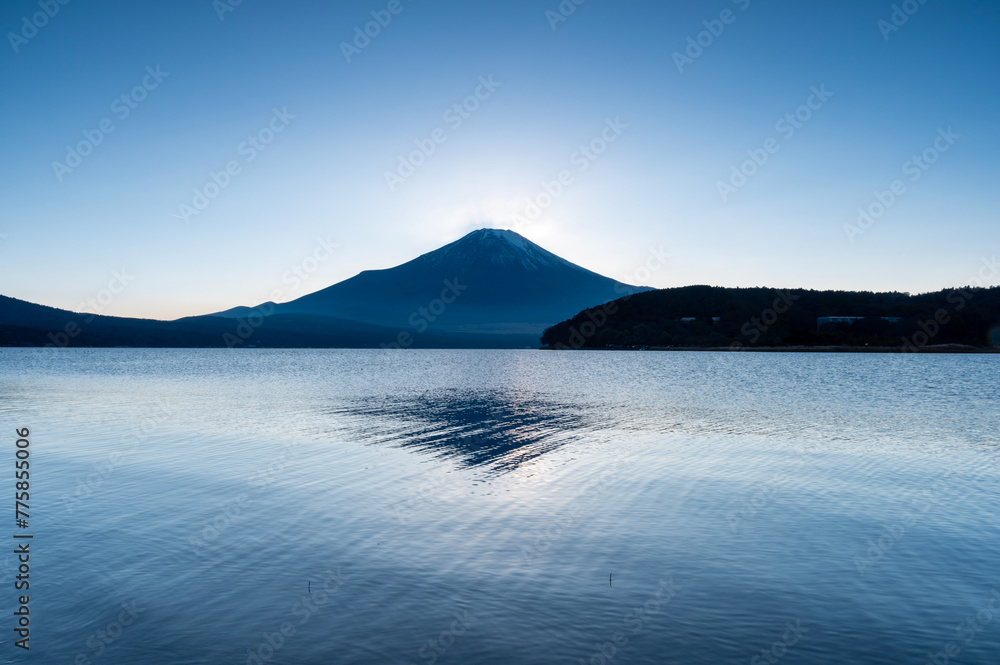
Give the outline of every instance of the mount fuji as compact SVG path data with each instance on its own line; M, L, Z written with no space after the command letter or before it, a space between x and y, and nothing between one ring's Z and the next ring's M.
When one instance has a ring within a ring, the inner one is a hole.
M417 333L427 331L451 334L540 335L545 329L585 309L630 294L651 290L618 282L576 265L546 250L511 230L480 229L436 250L389 269L363 271L356 276L284 304L265 303L253 309L281 315L303 315L331 317ZM238 317L247 315L248 308L235 308L214 316Z

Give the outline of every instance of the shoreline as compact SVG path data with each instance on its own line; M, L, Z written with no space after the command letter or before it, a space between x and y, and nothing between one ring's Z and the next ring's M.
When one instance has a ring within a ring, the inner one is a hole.
M557 350L614 351L653 351L664 352L677 351L700 352L719 352L740 353L745 352L768 353L895 353L906 354L910 353L951 354L999 354L1000 350L956 344L941 344L914 348L894 347L821 346L752 347L740 347L735 349L730 347L658 347L654 346L638 348L632 347L582 348L570 349L556 349L549 347L541 347L540 350L553 351Z

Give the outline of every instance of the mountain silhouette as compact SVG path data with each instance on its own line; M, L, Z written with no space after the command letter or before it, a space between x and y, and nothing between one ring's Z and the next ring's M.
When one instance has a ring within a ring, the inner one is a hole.
M547 327L572 316L583 309L648 289L624 284L576 265L546 250L513 231L481 228L456 241L393 268L364 271L351 278L284 304L265 303L254 309L283 314L326 316L419 333L429 330L444 333L541 334ZM231 317L245 316L250 309L236 308L215 315Z

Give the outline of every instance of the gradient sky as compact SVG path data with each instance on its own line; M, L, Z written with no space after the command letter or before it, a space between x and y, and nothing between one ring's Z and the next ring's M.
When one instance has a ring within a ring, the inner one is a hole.
M670 2L586 1L552 28L559 1L400 0L401 11L348 63L341 47L390 0L328 2L245 0L220 15L221 0L159 2L69 0L35 33L22 22L41 10L37 1L9 0L0 8L3 152L0 162L0 294L76 311L125 269L129 285L101 308L105 314L173 319L271 299L290 300L368 269L394 266L483 226L511 228L563 257L616 279L662 287L693 284L924 291L968 283L983 261L1000 253L1000 122L1000 2L927 0L897 30L885 31L894 11L892 1L763 2L759 0ZM447 139L393 192L384 176L439 127ZM184 221L181 208L231 160L241 169L201 213ZM771 138L778 150L725 201L717 185ZM852 243L844 229L898 179L906 190ZM77 167L58 176L53 166L107 118L114 128ZM616 118L627 127L584 172L574 154ZM490 77L500 85L458 127L444 115ZM775 124L807 102L814 86L833 93L791 136ZM275 108L296 116L252 160L244 141L269 125ZM906 163L949 130L958 135L916 181ZM533 221L525 215L527 204L565 169L573 180ZM123 117L120 97L149 79L147 66L169 74ZM705 21L722 34L701 36L708 45L679 71L674 56L706 30ZM672 255L665 267L639 276L652 248ZM318 238L339 246L326 261L315 261ZM729 24L713 23L727 9ZM289 278L294 267L309 279Z

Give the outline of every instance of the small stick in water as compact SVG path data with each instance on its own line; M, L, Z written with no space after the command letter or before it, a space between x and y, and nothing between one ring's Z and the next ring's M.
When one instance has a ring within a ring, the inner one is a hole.
M613 572L609 574L609 586L613 586L612 583Z

